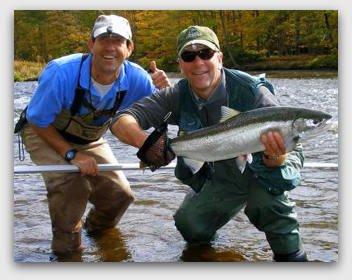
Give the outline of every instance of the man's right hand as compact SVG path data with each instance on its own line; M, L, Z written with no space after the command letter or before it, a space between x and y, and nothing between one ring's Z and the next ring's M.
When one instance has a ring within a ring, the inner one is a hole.
M50 125L44 128L40 127L30 124L33 129L37 134L40 137L47 143L59 154L64 158L67 151L73 148L59 133L54 126ZM79 150L73 160L69 163L76 165L80 170L82 175L90 175L95 176L98 172L98 167L95 158L92 157Z
M95 176L98 174L99 170L98 166L94 157L92 157L84 153L79 151L76 155L75 157L70 163L75 165L79 168L82 175L88 175Z

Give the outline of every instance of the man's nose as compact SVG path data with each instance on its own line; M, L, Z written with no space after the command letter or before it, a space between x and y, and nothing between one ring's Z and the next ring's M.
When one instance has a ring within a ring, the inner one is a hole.
M193 62L195 64L203 64L204 62L203 58L202 60L197 54Z
M113 48L114 47L114 43L112 39L108 38L107 38L104 45L106 48Z

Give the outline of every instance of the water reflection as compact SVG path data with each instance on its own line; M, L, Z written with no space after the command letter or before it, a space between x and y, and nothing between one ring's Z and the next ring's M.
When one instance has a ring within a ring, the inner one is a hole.
M186 245L179 260L186 262L211 262L215 261L220 262L239 262L246 261L246 257L232 249L223 249L225 248L219 249L215 248L210 244L204 244L200 245Z
M97 234L89 234L85 233L84 240L84 246L88 249L85 256L88 260L91 258L95 261L104 262L114 262L131 261L131 255L128 251L126 245L125 238L121 232L118 228L113 228Z

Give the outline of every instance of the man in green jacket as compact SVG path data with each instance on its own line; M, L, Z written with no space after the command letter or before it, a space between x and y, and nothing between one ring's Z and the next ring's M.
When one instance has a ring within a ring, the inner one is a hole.
M186 197L174 216L176 227L188 243L200 243L209 242L217 231L245 207L245 213L256 228L264 232L274 255L274 261L307 261L306 254L303 250L299 231L299 225L293 210L294 204L287 196L287 191L296 187L301 179L299 171L303 164L303 154L300 146L290 153L286 153L285 144L279 132L270 131L260 136L266 151L253 154L252 163L247 162L246 167L243 172L236 168L236 159L232 159L206 164L196 174L192 173L182 157L177 158L175 176L193 189ZM195 130L218 123L221 116L221 106L227 106L238 111L246 111L260 107L277 106L278 104L273 93L273 86L264 78L257 78L240 71L223 68L222 63L223 55L216 35L209 27L191 26L181 32L178 38L177 49L180 69L185 78L172 87L169 87L139 101L116 117L110 130L123 142L141 148L148 138L148 134L144 130L153 127L158 127L167 113L172 112L168 122L179 126L179 134ZM148 148L146 154L138 153L140 158L157 167L168 164L174 157L172 151L164 152L165 141L158 140Z

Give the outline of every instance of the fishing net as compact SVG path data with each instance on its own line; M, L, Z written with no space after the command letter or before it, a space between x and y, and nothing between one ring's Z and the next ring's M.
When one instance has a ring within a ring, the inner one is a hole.
M175 154L174 154L169 146L169 139L167 136L167 123L165 119L161 126L155 129L148 137L142 146L137 153L137 157L142 161L142 167L147 166L153 171L159 168L168 164L175 158Z

